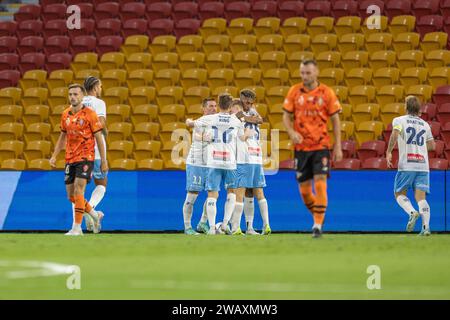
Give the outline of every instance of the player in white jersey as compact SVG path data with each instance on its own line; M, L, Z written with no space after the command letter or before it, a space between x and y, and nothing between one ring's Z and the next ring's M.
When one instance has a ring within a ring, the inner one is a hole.
M232 97L227 94L219 95L219 104L220 112L217 114L204 116L195 121L187 120L188 127L194 125L195 128L208 128L211 132L212 138L207 147L207 164L208 170L206 184L206 190L208 191L207 206L207 212L210 229L208 234L213 235L217 232L222 232L231 233L227 227L233 213L236 201L235 189L236 179L237 139L245 140L249 137L250 131L244 132L245 129L243 123L234 115L229 114L232 101ZM216 216L217 210L216 203L219 195L220 187L222 180L228 193L225 206L224 219L222 225L222 230L216 230Z
M186 189L187 193L185 201L183 205L184 233L188 235L197 235L198 233L193 230L191 223L193 208L199 193L200 192L205 190L206 177L207 173L206 162L206 156L207 144L210 139L207 135L205 128L194 128L192 138L192 142L186 162ZM217 113L217 106L216 101L212 98L205 98L202 103L203 115L209 115ZM202 217L197 227L197 231L203 233L208 233L209 229L207 224L206 201L205 202Z
M416 221L420 215L422 219L422 229L420 234L426 236L430 235L430 229L429 225L430 217L430 208L425 196L430 192L428 150L434 150L435 144L429 124L420 117L420 102L417 97L411 96L406 97L406 105L407 115L394 118L392 125L393 129L386 154L386 159L389 167L392 167L392 151L397 141L398 145L399 154L398 171L395 180L394 193L397 202L409 216L409 218L406 229L409 233L413 231ZM407 196L407 191L410 189L414 190L415 198L419 208L419 212L414 208Z
M100 79L91 76L86 78L84 84L87 94L82 101L83 105L95 111L103 127L103 139L107 136L106 114L106 106L104 101L100 99L102 92L102 84ZM101 165L100 155L97 144L95 146L95 156L93 174L94 182L96 186L92 193L89 203L94 210L103 198L106 191L107 183L107 173L102 172ZM91 231L93 226L92 218L86 214L84 216L86 225L88 230ZM105 149L106 147L106 143L104 139Z

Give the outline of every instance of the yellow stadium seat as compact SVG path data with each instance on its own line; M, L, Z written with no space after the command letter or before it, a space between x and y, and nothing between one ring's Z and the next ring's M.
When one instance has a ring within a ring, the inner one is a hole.
M4 106L0 106L0 125L10 122L18 122L20 118L21 119L23 112L23 107L18 105L6 105Z
M30 141L27 145L24 152L24 157L28 164L32 160L37 159L41 159L46 158L50 156L51 148L51 143L50 141L40 140L36 140L34 141Z
M261 103L257 103L256 105L255 103L255 109L258 113L263 119L266 119L268 112L268 106L265 104Z
M286 37L284 43L283 48L287 55L289 55L295 52L308 50L307 49L310 47L311 43L311 38L309 35L303 34L293 34Z
M160 127L159 123L151 122L141 122L137 124L136 125L132 134L132 139L136 146L140 141L151 140L152 140L159 136L159 133Z
M225 35L212 35L210 36L204 40L203 48L204 52L208 55L213 52L226 51L230 46L230 37Z
M352 116L352 120L355 124L356 128L361 123L365 121L371 121L376 119L379 115L380 107L378 104L369 103L366 103L357 105L353 108Z
M191 87L205 85L207 81L207 69L202 69L192 68L187 70L183 71L181 79L181 84L182 86L185 90Z
M115 69L122 69L125 63L126 57L123 53L117 52L109 52L104 54L103 54L100 59L97 66L101 73L103 74L106 70Z
M202 103L202 100L210 96L211 91L210 88L203 86L196 86L198 87L194 87L188 88L185 92L183 102L183 104L189 107L189 106Z
M389 29L390 33L392 33L394 37L401 33L407 32L411 32L414 30L415 26L416 20L415 16L405 15L399 15L401 16L397 16L393 17L389 25Z
M56 70L52 72L51 73L47 81L47 86L49 90L53 90L54 88L68 86L73 81L74 75L73 71L69 70Z
M164 166L164 162L160 159L145 159L143 160L142 160L137 163L137 169L150 170L162 170Z
M280 28L280 19L275 17L264 17L262 18L261 18L256 21L256 25L253 27L253 31L255 35L259 38L264 35L273 34L278 33L278 32Z
M426 58L424 63L427 68L428 68L430 72L435 68L440 67L444 67L450 64L450 51L448 50L433 50L426 55Z
M257 41L256 47L259 54L262 55L267 52L271 51L275 51L282 50L283 46L283 38L281 35L277 34L268 34L260 37Z
M334 86L332 87L336 95L341 103L347 103L348 101L349 89L345 86Z
M280 28L281 33L285 39L289 36L295 34L304 34L306 30L307 24L307 19L303 17L290 17L285 20Z
M50 159L33 159L28 162L28 170L40 170L47 171L52 170L49 160Z
M290 88L289 86L277 86L269 89L266 93L266 103L269 107L274 104L283 103L286 97L287 93Z
M289 70L282 68L275 68L271 69L265 70L262 81L263 86L269 89L276 86L285 86L289 84Z
M292 86L296 84L301 82L302 80L301 74L300 73L300 69L298 68L290 72L290 75L289 84Z
M22 103L24 107L31 106L29 105L34 105L45 104L48 94L48 89L42 88L31 88L26 90L25 91L23 95L22 102ZM66 98L66 102L68 98L68 96L67 95Z
M98 61L98 56L96 53L90 52L86 52L84 53L80 53L76 55L72 63L71 64L71 68L76 75L79 71L87 69L95 69L97 65Z
M107 108L107 121L109 124L117 122L125 122L129 119L130 115L131 108L129 105L121 104L118 104L114 105L108 105Z
M222 86L215 88L212 93L214 97L222 94L228 94L234 97L237 97L239 93L239 89L237 87L231 86Z
M268 119L272 127L274 127L277 123L282 122L283 113L283 104L281 103L277 104L276 104L269 106L269 110Z
M350 103L354 106L365 103L374 102L375 98L376 89L372 86L363 85L359 86L356 86L350 89L350 93L348 98Z
M380 68L376 70L373 76L372 81L376 88L378 89L382 87L383 86L388 85L395 84L399 82L400 71L398 68L386 67L384 68Z
M334 23L334 18L330 17L318 17L311 19L311 20L307 28L307 32L312 38L320 34L324 34L331 33L333 29Z
M380 118L386 128L389 124L392 124L393 119L400 116L405 114L405 104L403 103L388 103L381 108L381 111Z
M424 56L423 52L418 50L408 50L402 52L398 55L397 64L397 65L401 72L408 68L421 66L423 64Z
M269 51L260 55L259 65L263 72L269 69L278 68L282 68L285 64L286 59L286 55L284 52L280 51Z
M149 46L150 53L154 56L160 53L169 52L174 51L176 47L176 37L171 35L162 35L155 37L152 42Z
M402 73L400 77L400 83L404 86L406 90L412 85L422 84L426 82L427 80L428 73L428 69L427 68L419 67L413 67L411 68L406 68Z
M365 43L366 49L369 52L373 52L385 50L390 50L392 47L393 38L392 34L388 33L372 33L368 35L368 36Z
M437 67L432 70L430 75L428 79L429 82L433 87L435 89L440 86L446 85L450 84L450 67Z
M149 43L149 37L145 35L131 35L133 36L129 36L125 39L125 43L121 46L121 50L127 57L134 53L144 52L148 47Z
M342 56L340 52L334 51L324 51L326 52L321 52L316 55L316 60L318 65L321 70L328 68L334 68L338 67L341 63ZM297 68L301 65L299 64L298 64Z
M21 171L25 170L26 166L26 161L21 159L8 159L1 162L1 169L6 170L10 170Z
M11 141L7 141L1 142L0 147L0 163L7 159L13 159L17 158L22 155L24 147L24 143L20 141L14 140L9 140Z
M173 134L175 130L183 129L181 130L187 130L186 124L183 122L173 122L169 123L166 123L162 125L159 135L160 139L164 146L164 143L170 141Z
M183 72L193 68L201 68L204 66L205 60L205 54L201 52L188 52L180 56L179 69Z
M413 50L417 49L419 45L420 37L419 33L412 32L409 32L405 33L401 33L399 34L394 38L393 45L392 45L397 54L399 54L404 51L409 50Z
M370 85L372 81L373 72L372 69L368 68L352 68L347 74L345 78L345 82L348 87L350 88L359 85Z
M253 19L249 18L237 18L231 20L228 27L227 28L227 34L232 38L238 35L246 34L251 33L251 32L253 28Z
M112 143L113 141L122 140L127 140L130 136L132 132L133 127L131 123L123 122L115 122L117 123L112 123L108 125L108 136L107 134L108 145Z
M361 27L361 18L356 16L343 16L338 19L334 27L335 32L338 37L340 37L345 34L358 33L360 32Z
M178 62L179 57L177 53L171 52L164 52L158 54L153 57L152 67L154 71L154 72L158 72L159 70L173 68L177 68Z
M129 73L128 79L127 81L127 85L130 90L132 90L138 87L145 86L151 86L153 83L154 74L153 70L143 69L135 69Z
M152 59L152 55L149 53L143 52L139 52L137 53L133 53L127 57L127 61L125 64L126 69L129 74L131 74L134 70L151 68L150 67Z
M60 87L52 90L49 97L47 101L49 106L52 108L58 105L67 104L69 104L68 93L68 87Z
M139 105L146 104L150 104L156 102L155 97L156 99L156 89L153 87L142 86L144 87L138 87L134 88L131 92L131 94L128 99L130 106L133 108Z
M129 157L132 153L134 146L133 142L132 141L120 140L116 140L111 143L108 147L107 156L108 162L111 163L115 160L118 159L125 159Z
M397 102L399 102L403 100L404 92L404 87L401 85L385 85L387 86L383 86L378 90L376 98L377 101L380 105L382 107L387 104Z
M200 27L199 32L203 39L205 39L209 36L218 34L222 34L226 32L227 26L227 22L225 19L221 18L211 18L203 21L201 28Z
M156 158L160 155L161 143L162 142L158 141L144 140L145 141L140 141L136 146L135 150L133 154L135 160L139 162L143 160L148 159Z
M411 86L406 90L406 94L407 96L412 95L416 96L423 103L430 102L433 91L433 87L429 85L419 84L421 85L415 85Z
M289 55L288 56L286 64L288 68L292 74L293 70L298 70L302 61L307 59L311 59L314 58L314 54L311 52L303 51L299 51L301 52L295 52Z
M157 121L158 110L158 106L157 106L153 104L145 104L141 105L138 105L133 108L133 112L131 116L131 120L132 124L136 127L138 123L147 122L153 122Z
M97 78L100 78L100 71L96 69L84 69L86 70L81 70L76 73L75 76L75 82L81 84L83 84L86 78L90 76L93 76Z
M279 160L280 162L283 161L294 159L294 146L291 140L284 140L279 142Z
M246 69L242 69L238 71L235 77L234 82L235 85L240 88L244 88L245 87L259 84L261 80L262 72L260 69L248 68Z
M60 106L56 106L51 109L51 114L49 118L52 127L58 126L59 127L61 120L62 113L70 106L67 105L58 105Z
M341 121L345 121L350 119L351 118L352 110L352 106L351 104L341 103L342 111L340 114L340 117Z
M19 82L20 86L24 91L27 89L35 87L40 87L44 85L47 79L47 72L44 70L30 70L26 72L25 72L22 78Z
M197 35L186 35L181 37L178 41L176 48L177 52L180 56L185 53L192 52L200 51L202 47L203 42L203 38L201 36Z
M319 52L328 51L332 51L336 49L337 43L337 36L334 34L320 34L315 36L312 38L311 47L312 51L317 55Z
M386 67L391 67L395 66L396 58L396 54L394 51L388 50L380 50L382 51L377 51L372 53L370 57L369 64L372 69L373 69L375 73L378 69Z
M279 132L279 140L282 141L288 140L290 139L288 134L287 131L286 127L285 127L283 122L279 122L275 124L267 129L269 131L267 132L271 134L271 138L270 140L273 140L273 135L272 137L273 131L274 130L278 130ZM263 140L268 140L267 138L260 138ZM261 132L261 137L263 137L263 135Z
M166 105L182 103L183 95L183 88L178 86L169 86L163 88L159 90L156 98L157 103L160 108Z
M346 73L348 73L351 69L356 68L361 68L366 67L368 63L369 57L368 53L364 51L351 51L349 52L348 52L344 55L342 57L341 63Z
M199 118L199 117L203 116L203 111L202 104L195 104L197 105L192 105L187 108L186 118L195 119Z
M233 68L236 72L241 69L250 68L254 68L258 66L259 59L259 55L257 52L251 51L241 51L243 52L238 52L233 58L232 66Z
M248 86L244 88L239 88L242 89L249 89L256 93L256 103L264 103L265 101L265 96L266 88L262 86L258 86L254 85L255 86Z
M136 169L136 161L133 159L115 159L111 164L111 169L124 170L131 171Z
M171 105L166 105L162 107L160 112L159 113L159 121L161 125L172 122L180 122L184 121L185 114L186 108L184 105L178 104L169 104Z
M21 100L22 96L22 91L20 88L8 87L6 88L0 89L0 106L7 105L18 105Z
M233 56L235 56L240 52L249 51L253 51L256 47L256 43L257 39L256 36L252 35L238 35L233 38L229 47L230 51L232 52Z
M441 50L446 48L448 39L448 34L445 32L430 32L432 33L427 33L420 42L420 46L425 55L426 54L434 50Z
M322 70L319 75L319 81L329 86L332 86L339 85L343 82L344 78L344 69L340 68L328 68Z
M163 87L172 86L176 86L180 84L180 78L181 74L179 70L177 69L162 69L158 71L157 71L154 79L153 82L155 86L158 91L162 89Z
M102 75L102 85L104 89L107 89L113 87L117 87L126 85L127 75L127 74L126 70L120 69L110 69L105 71Z
M362 34L354 33L348 33L350 34L345 34L340 37L338 43L338 48L340 53L344 54L350 51L353 51L364 50L364 45L365 39L363 35Z
M381 136L383 128L383 123L378 121L369 121L360 123L357 129L356 133L355 131L356 140L359 146L364 142L368 141L377 140Z
M217 69L212 71L209 75L208 82L208 86L213 90L219 86L223 86L232 85L234 76L234 69L225 68L223 69Z
M25 126L28 126L33 123L41 122L45 122L48 120L49 114L49 107L46 105L30 105L32 106L27 106L24 111L24 114L22 119Z
M127 102L129 92L128 88L120 87L114 87L106 90L105 90L102 98L104 101L106 105L121 104L126 104Z
M361 30L366 37L367 38L370 34L383 32L382 33L388 32L388 18L385 16L379 16L380 20L378 21L380 22L379 26L373 25L370 30L367 25L368 21L372 22L374 21L373 17L369 17L365 19L361 27Z
M209 73L213 70L223 68L227 68L231 66L232 56L233 55L229 52L213 52L207 56L207 61L206 59L205 66Z

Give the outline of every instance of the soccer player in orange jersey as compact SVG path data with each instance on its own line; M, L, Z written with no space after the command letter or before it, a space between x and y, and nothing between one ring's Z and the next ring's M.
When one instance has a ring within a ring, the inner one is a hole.
M49 162L54 168L56 164L56 157L66 144L66 149L65 158L66 162L65 173L65 180L67 195L71 202L75 204L75 215L72 229L65 235L76 236L83 235L81 227L84 212L87 212L94 219L94 232L98 233L100 229L103 216L102 212L96 212L85 199L84 195L86 186L90 180L94 164L95 152L95 141L99 148L101 159L101 169L104 173L108 171L104 141L102 137L102 126L95 112L81 104L85 93L85 88L78 84L69 85L69 98L71 106L64 111L61 118L61 134L56 144L54 152Z
M328 202L327 195L327 180L330 169L330 138L327 131L327 122L330 117L334 128L335 141L332 159L339 162L342 158L341 139L339 114L342 108L333 90L327 86L318 82L319 71L315 60L305 60L300 66L300 72L303 82L291 87L284 102L283 122L291 139L295 145L295 158L297 179L301 196L306 206L313 215L314 223L312 230L314 239L322 235L322 227ZM313 180L315 189L315 195L313 191Z

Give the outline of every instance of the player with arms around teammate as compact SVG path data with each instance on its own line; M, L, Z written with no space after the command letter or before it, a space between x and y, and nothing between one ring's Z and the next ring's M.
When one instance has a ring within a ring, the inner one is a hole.
M330 169L330 138L327 131L327 121L331 117L335 138L333 154L333 160L338 161L342 160L341 138L339 114L342 108L333 90L327 86L318 82L319 69L315 60L306 60L300 64L300 72L303 82L291 87L284 102L283 122L291 139L295 145L295 161L300 193L304 203L313 216L314 220L312 231L314 239L322 235L322 228L328 203L327 190L327 180ZM313 180L316 194L313 193Z
M409 218L406 229L408 232L412 232L419 215L422 217L422 229L420 235L426 236L430 235L430 229L429 225L430 217L430 208L425 196L430 192L429 171L428 150L434 150L435 144L429 124L419 117L420 113L420 102L417 97L410 96L406 98L406 107L407 115L394 118L392 125L393 129L386 154L386 159L389 167L392 167L392 152L396 143L398 143L399 157L398 170L395 180L394 193L397 202L404 211L408 214ZM419 208L419 212L414 208L407 196L407 191L412 188L415 194L415 198Z
M197 235L198 233L194 231L191 225L191 219L194 205L199 193L200 192L205 190L205 186L207 170L206 165L206 156L207 144L210 140L205 129L207 128L194 128L191 147L186 162L186 188L187 194L183 206L184 232L188 235ZM209 115L217 113L217 106L216 101L212 98L207 98L203 100L202 105L203 115ZM205 202L202 217L197 227L197 231L208 234L209 228L207 224L206 201ZM187 122L191 121L189 118Z
M105 147L102 137L102 126L95 112L87 107L83 106L82 102L85 92L84 87L78 84L69 85L69 98L71 106L64 111L61 117L61 134L56 144L54 152L50 160L50 164L54 167L56 166L56 157L66 144L66 148L65 161L66 159L65 176L65 180L67 195L71 202L75 204L75 215L72 229L65 235L76 236L83 235L81 227L84 212L88 212L94 221L94 232L97 233L100 231L103 214L95 211L85 199L84 194L87 183L89 182L94 164L95 152L94 148L96 141L99 147L101 159L101 168L103 172L108 172L108 165L106 159Z
M95 111L102 126L103 139L106 149L106 143L105 138L107 134L106 115L106 106L104 101L100 99L102 92L102 84L100 79L90 76L85 79L84 86L87 94L83 99L83 105ZM95 146L95 156L93 174L94 182L96 186L92 193L89 203L94 209L96 208L103 198L105 194L107 185L107 172L102 172L101 167L101 158L97 143ZM93 221L89 215L85 213L84 217L88 232L89 231L93 231Z

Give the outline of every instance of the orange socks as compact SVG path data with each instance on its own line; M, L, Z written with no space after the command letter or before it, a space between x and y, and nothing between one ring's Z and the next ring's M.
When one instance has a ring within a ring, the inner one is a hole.
M86 205L85 204L85 200L83 195L77 195L73 197L73 198L75 206L75 223L77 224L81 224L82 222L83 216L85 209Z
M319 181L315 181L315 185L316 197L315 205L313 210L314 212L314 223L317 224L322 225L324 221L326 208L327 208L327 181L325 180L317 180Z
M312 190L312 185L313 184L310 183L306 184L300 184L299 189L300 189L300 193L302 197L303 201L305 205L311 213L311 214L315 215L313 209L315 205L316 201L316 198Z

